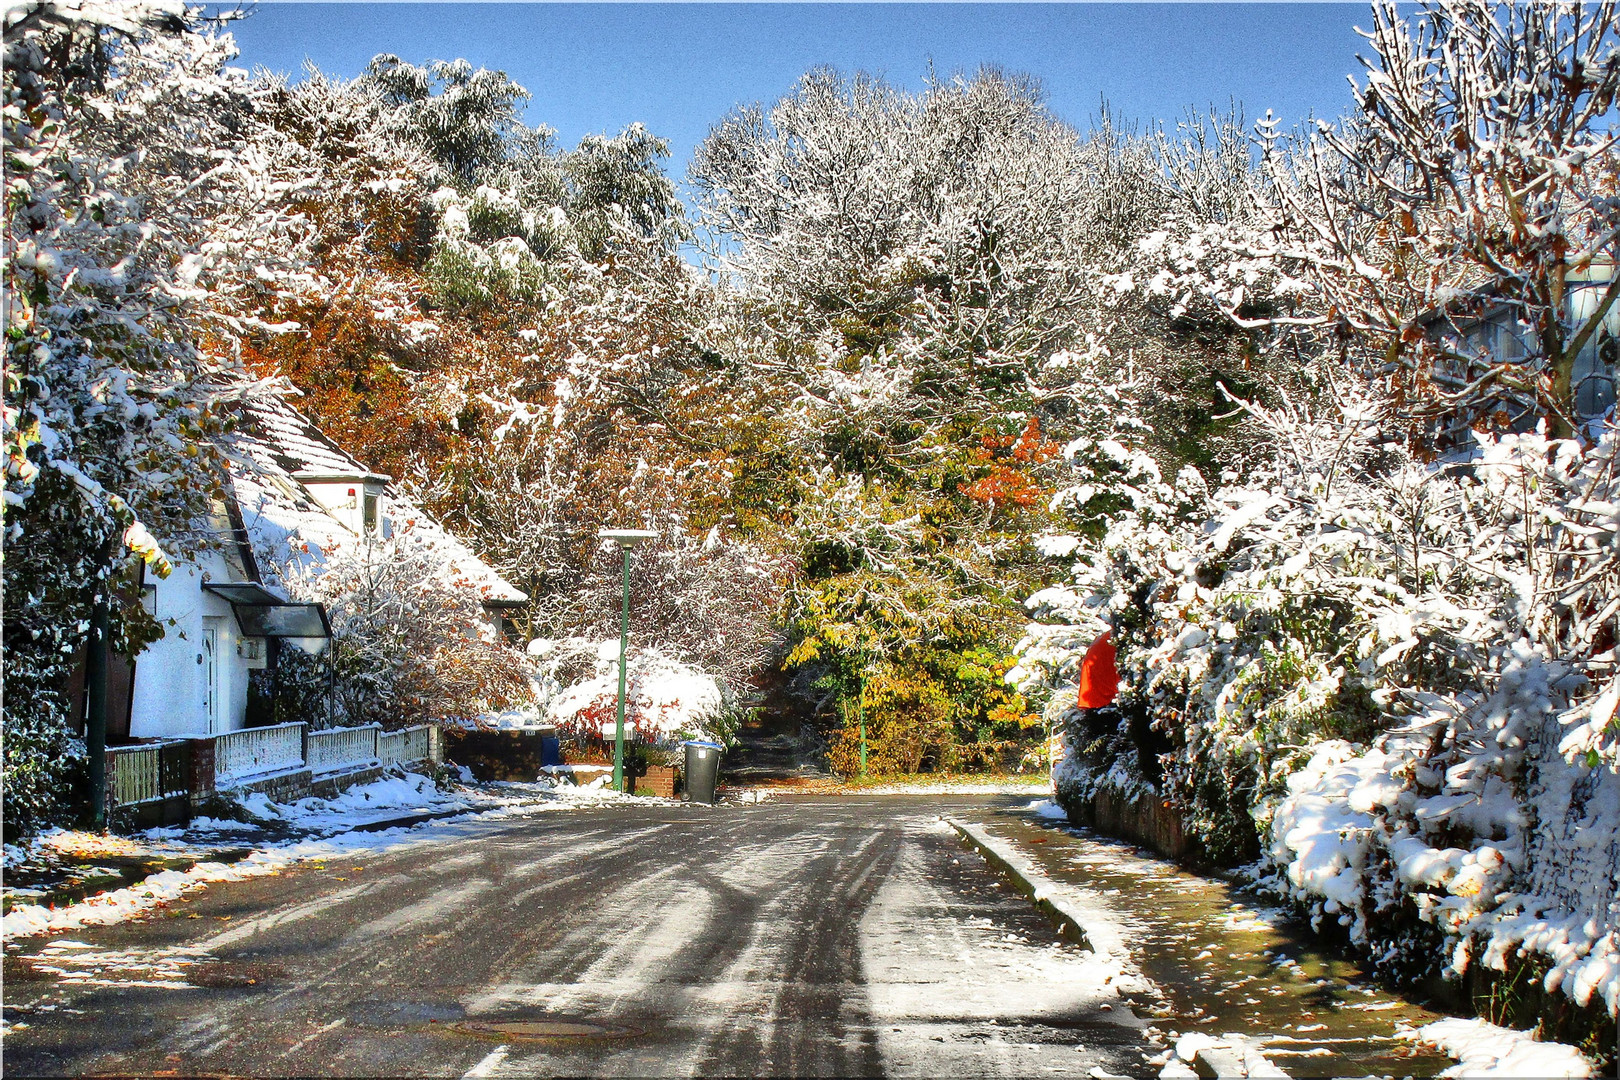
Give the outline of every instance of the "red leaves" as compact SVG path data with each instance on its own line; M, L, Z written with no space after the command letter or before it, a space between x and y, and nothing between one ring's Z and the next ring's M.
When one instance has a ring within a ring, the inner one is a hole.
M975 481L958 485L961 493L976 501L1029 508L1044 501L1049 492L1031 478L1025 470L1054 460L1062 449L1059 443L1042 438L1039 418L1032 415L1019 435L986 435L981 440L981 447L974 452L975 460L992 465L989 474Z

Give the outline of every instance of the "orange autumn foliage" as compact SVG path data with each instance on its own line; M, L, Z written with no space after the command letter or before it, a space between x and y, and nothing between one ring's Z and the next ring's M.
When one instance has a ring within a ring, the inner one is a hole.
M960 485L959 491L971 499L996 505L1012 505L1026 509L1036 506L1046 498L1048 491L1031 477L1029 470L1053 460L1061 451L1060 443L1042 438L1039 418L1032 416L1018 435L985 435L974 455L975 460L990 465L989 473L977 480Z

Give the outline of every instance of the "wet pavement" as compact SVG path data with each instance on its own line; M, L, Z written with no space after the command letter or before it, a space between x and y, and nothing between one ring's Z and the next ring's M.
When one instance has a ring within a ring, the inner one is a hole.
M1009 841L1050 878L1105 903L1126 928L1138 968L1160 991L1155 1000L1139 1001L1137 1010L1168 1038L1192 1032L1241 1034L1258 1043L1268 1058L1293 1076L1430 1076L1455 1063L1448 1057L1395 1036L1398 1025L1422 1026L1445 1016L1377 988L1348 953L1328 945L1268 899L1217 878L1190 873L1133 845L1037 816L1025 806L958 815Z
M208 888L134 922L24 941L6 954L4 1067L9 1074L482 1075L1149 1075L1143 1022L1118 995L1114 971L1072 944L958 840L936 815L1015 801L931 796L796 799L719 808L651 804L432 826L444 838L374 857L358 856Z
M280 875L212 886L134 922L9 943L6 952L4 1069L14 1075L113 1073L295 1075L695 1075L1156 1076L1167 1045L1185 1033L1246 1035L1292 1075L1432 1076L1452 1062L1395 1036L1398 1024L1419 1026L1440 1016L1374 987L1356 964L1258 897L1117 842L1036 817L1024 796L777 797L764 803L710 808L657 803L425 826L418 845L294 868ZM1109 913L1129 941L1129 962L1075 946L941 821L942 813L980 824Z

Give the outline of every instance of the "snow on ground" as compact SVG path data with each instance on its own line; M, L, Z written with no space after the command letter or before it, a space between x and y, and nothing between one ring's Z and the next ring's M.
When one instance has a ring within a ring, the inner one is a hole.
M277 803L261 792L250 795L241 801L248 812L269 822L280 822L319 833L333 833L411 813L432 813L495 808L510 801L490 791L458 786L448 790L439 789L430 778L413 772L349 788L331 799L313 797L286 804Z
M860 922L863 979L887 1074L901 1076L1005 1075L1116 1075L1128 1065L1108 1044L1140 1041L1143 1027L1121 995L1147 987L1124 951L1087 950L1071 944L1044 944L1010 933L996 920L956 911L957 899L932 879L936 872L916 847L908 846L897 867L887 876ZM1077 1016L1098 1035L1081 1046L1040 1036L1031 1027L1049 1020L1073 1026ZM1105 1034L1114 1024L1125 1030Z
M1031 801L1025 809L1033 813L1041 819L1063 821L1067 820L1067 813L1061 806L1051 799Z
M1195 1067L1195 1062L1202 1060L1207 1069L1222 1077L1287 1078L1288 1074L1268 1059L1254 1041L1240 1034L1226 1033L1218 1037L1202 1033L1189 1033L1179 1037L1170 1052L1163 1057L1164 1065L1159 1075L1162 1080L1189 1080L1202 1075Z
M277 873L294 864L366 852L381 853L440 839L439 827L450 818L371 832L353 832L354 828L418 813L439 813L490 819L591 806L634 803L641 800L605 789L600 781L582 788L566 783L503 784L439 791L427 777L408 774L350 788L334 799L312 798L278 805L261 794L247 797L243 806L266 822L295 830L297 836L275 840L254 839L264 826L241 822L199 818L187 829L163 828L126 838L58 830L39 839L28 849L7 847L7 866L51 850L79 857L101 855L202 858L190 870L164 870L132 885L62 906L19 904L6 913L0 926L6 940L86 926L118 923L214 882L233 881ZM222 840L238 847L252 845L257 849L237 862L208 861L207 854L218 849Z
M1429 1024L1421 1028L1403 1027L1396 1032L1403 1037L1433 1044L1459 1060L1459 1064L1440 1073L1444 1077L1536 1077L1543 1078L1594 1076L1592 1063L1573 1047L1564 1044L1536 1041L1530 1031L1518 1031L1493 1025L1483 1020L1455 1018Z
M1029 794L1031 790L1046 784L1044 776L1027 781L1007 780L985 782L944 779L937 781L910 781L878 784L870 786L851 786L838 793L850 795L966 795Z

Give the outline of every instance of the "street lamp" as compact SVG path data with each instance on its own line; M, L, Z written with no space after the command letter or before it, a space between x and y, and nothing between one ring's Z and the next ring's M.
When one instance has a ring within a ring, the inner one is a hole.
M630 549L640 542L657 536L656 531L632 529L621 530L603 529L598 533L601 539L611 541L620 548L623 558L623 593L619 658L619 677L615 734L613 787L621 792L625 791L624 762L624 728L627 675L627 654L630 590Z
M866 778L868 769L868 749L866 720L864 713L864 693L867 675L865 648L860 653L861 663L857 702L857 708L859 723L859 774L862 779Z

